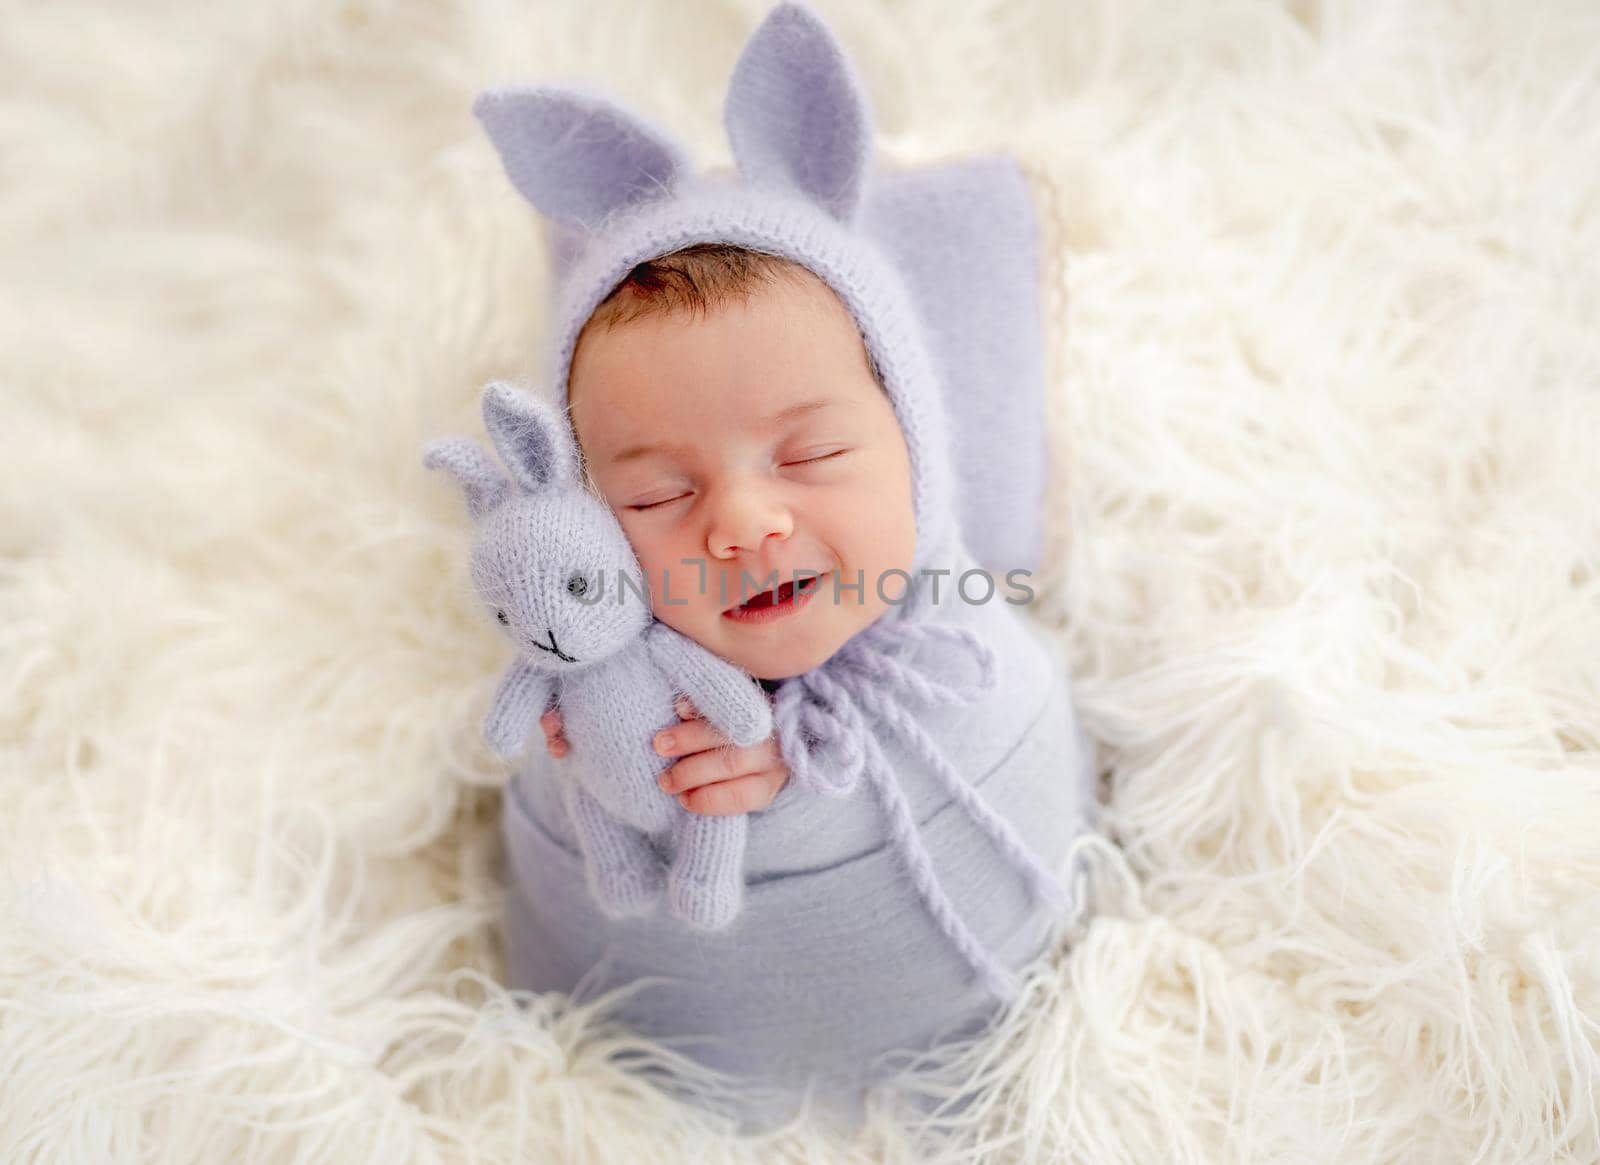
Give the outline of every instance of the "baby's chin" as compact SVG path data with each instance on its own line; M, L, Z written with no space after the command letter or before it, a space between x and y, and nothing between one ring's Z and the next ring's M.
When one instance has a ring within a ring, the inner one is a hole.
M790 641L765 650L747 645L718 651L735 664L741 667L756 679L776 681L803 674L826 662L839 645L801 644Z
M707 627L703 620L663 617L658 612L657 617L677 631L757 679L777 681L803 674L825 663L842 644L837 627L823 627L787 629L776 623L764 632L751 628ZM721 618L718 612L711 619Z
M746 668L755 679L769 681L782 681L798 675L802 675L825 662L827 657L823 656L814 663L802 666L759 666L754 669Z

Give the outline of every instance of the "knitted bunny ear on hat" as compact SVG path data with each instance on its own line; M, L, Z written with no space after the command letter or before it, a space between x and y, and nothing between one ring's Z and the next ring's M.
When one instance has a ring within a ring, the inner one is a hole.
M592 232L598 231L607 217L643 200L670 194L693 169L680 145L659 127L615 105L607 97L575 88L535 87L487 91L477 98L472 109L498 151L507 174L518 191L549 219L556 271L565 271Z
M724 106L724 124L738 169L749 183L785 186L802 192L843 223L856 219L872 160L872 135L866 94L836 41L814 16L795 4L779 5L753 34L734 69Z

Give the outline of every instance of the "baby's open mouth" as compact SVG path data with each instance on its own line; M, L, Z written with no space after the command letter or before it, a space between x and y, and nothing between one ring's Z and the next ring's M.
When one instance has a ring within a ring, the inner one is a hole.
M797 592L802 596L812 594L820 584L820 577L807 577L799 580L798 588L794 581L785 582L775 589L763 592L742 603L728 609L727 614L747 613L782 605L793 600Z

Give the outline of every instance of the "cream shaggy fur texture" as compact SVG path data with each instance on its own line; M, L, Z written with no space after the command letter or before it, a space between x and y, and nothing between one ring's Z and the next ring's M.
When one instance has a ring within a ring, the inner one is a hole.
M533 372L544 295L542 239L468 111L479 88L532 81L591 81L682 134L704 165L725 163L719 95L764 2L114 4L8 4L0 46L0 434L0 841L0 1162L1018 1161L1127 1162L1596 1162L1600 1146L1600 9L1574 3L816 3L867 77L887 154L906 163L996 147L1016 150L1037 173L1055 242L1048 282L1059 463L1041 618L1066 647L1105 778L1109 833L1092 841L1094 919L1062 940L1002 1027L881 1099L849 1145L807 1125L744 1144L657 1083L652 1048L553 996L520 1010L499 984L495 814L505 773L476 732L504 650L469 598L460 499L419 465L424 439L475 430L478 387ZM973 1084L978 1101L917 1130L904 1100Z

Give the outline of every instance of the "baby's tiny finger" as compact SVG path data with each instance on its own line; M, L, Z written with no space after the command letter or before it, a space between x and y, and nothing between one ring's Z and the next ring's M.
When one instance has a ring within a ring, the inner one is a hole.
M662 786L670 792L679 792L744 777L749 774L766 771L771 763L756 750L730 745L720 745L679 759L665 771Z
M686 809L703 815L720 816L738 815L766 808L776 796L769 773L754 773L731 779L701 786L679 795L679 803Z
M704 719L692 719L657 733L653 740L655 751L661 756L687 756L729 744L728 739Z
M675 709L680 718L685 720L697 718L699 714L690 700L684 696L678 696L675 701Z

